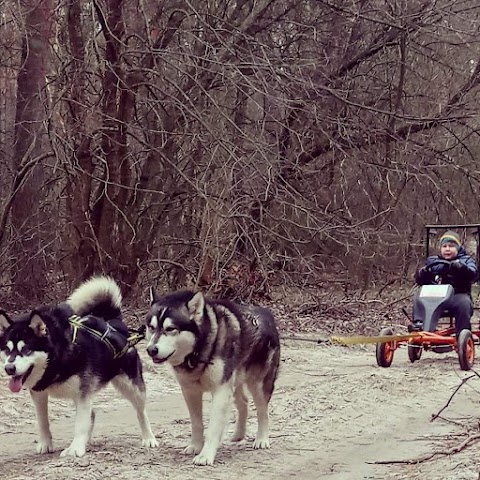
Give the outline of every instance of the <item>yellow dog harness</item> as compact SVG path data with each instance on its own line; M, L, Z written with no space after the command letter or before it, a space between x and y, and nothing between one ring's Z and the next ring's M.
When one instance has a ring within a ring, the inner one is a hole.
M79 331L82 330L91 335L98 340L103 342L109 347L113 354L113 358L118 358L126 354L129 349L145 338L144 330L132 333L130 336L126 337L107 322L103 320L101 321L105 326L106 327L100 330L95 328L87 323L92 321L91 317L81 317L77 315L73 315L69 318L69 322L72 328L72 343L76 343Z

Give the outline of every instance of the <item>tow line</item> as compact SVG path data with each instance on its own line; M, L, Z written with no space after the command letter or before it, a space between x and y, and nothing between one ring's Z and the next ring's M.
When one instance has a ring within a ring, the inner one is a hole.
M317 344L321 344L325 343L330 344L348 345L361 344L366 344L389 343L403 341L408 341L414 338L422 337L421 333L414 332L404 335L393 335L371 336L332 336L328 338L320 339L314 339L303 337L298 337L294 336L281 338L285 340L294 340L308 342L312 342Z

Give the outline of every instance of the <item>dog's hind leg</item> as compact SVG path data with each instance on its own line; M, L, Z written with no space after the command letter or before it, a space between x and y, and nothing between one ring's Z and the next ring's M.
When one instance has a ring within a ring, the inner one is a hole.
M183 387L182 388L183 395L188 409L191 422L191 438L190 443L183 451L184 454L198 454L202 450L204 443L203 409L202 401L203 393L201 389L196 387L191 388Z
M92 423L92 399L90 395L83 395L75 400L76 410L74 433L74 437L72 442L69 447L62 451L60 456L63 457L67 456L82 457L85 453L87 444L91 435L93 426Z
M269 419L268 410L269 402L273 393L278 371L280 359L280 350L278 347L272 349L269 353L268 358L260 372L251 371L247 379L247 384L253 398L257 411L257 417L258 427L256 437L252 448L261 449L270 447L269 436Z
M36 450L39 454L49 453L53 451L52 436L50 431L48 413L48 393L44 392L38 392L31 390L30 391L31 396L34 403L36 414L39 433L39 438Z
M159 445L151 429L151 426L146 411L146 399L145 386L142 379L137 379L138 385L133 382L126 374L120 374L112 379L112 384L118 392L131 402L136 411L138 421L140 426L142 439L142 445L148 447L156 447Z
M255 440L253 444L253 448L258 449L270 448L269 437L269 421L268 410L269 396L265 393L264 382L252 379L248 382L248 386L253 398L254 403L256 407L258 427Z
M248 415L248 400L245 394L243 384L238 386L237 386L234 392L234 400L236 407L238 411L235 429L235 433L231 439L232 442L238 442L244 439L246 432L246 426Z
M95 412L92 408L90 420L90 425L88 433L88 440L89 442L91 438L93 433L93 430L95 422Z
M193 463L197 465L212 465L214 461L217 451L222 439L223 431L227 422L230 411L232 400L233 389L232 380L220 386L212 392L212 399L210 421L206 432L204 445L201 452L194 458Z

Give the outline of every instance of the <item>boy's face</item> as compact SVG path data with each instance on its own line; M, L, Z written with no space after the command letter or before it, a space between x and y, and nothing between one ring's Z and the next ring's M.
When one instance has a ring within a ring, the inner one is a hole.
M458 247L456 243L452 242L447 242L443 244L442 244L440 248L440 256L443 258L447 260L451 260L457 257L458 253Z

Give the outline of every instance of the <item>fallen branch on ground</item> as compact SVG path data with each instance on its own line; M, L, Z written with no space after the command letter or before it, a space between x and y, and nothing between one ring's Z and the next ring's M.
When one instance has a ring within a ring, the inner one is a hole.
M450 397L445 405L440 410L437 414L432 414L432 417L430 421L432 422L441 415L441 414L450 404L456 394L461 388L461 387L471 379L479 375L475 372L474 371L475 374L468 377L464 378L461 382L456 388Z
M469 435L459 444L446 450L434 452L430 453L415 459L391 460L367 462L373 464L417 464L425 462L439 456L447 456L455 454L463 450L474 443L480 440L480 433L478 432ZM431 422L440 417L441 413L450 405L453 399L460 389L464 385L471 379L476 377L480 378L480 374L473 370L472 371L473 375L462 379L461 383L456 387L446 404L442 407L438 413L432 415Z
M383 465L390 464L417 464L425 462L430 460L438 456L447 456L455 454L463 450L480 439L480 433L477 433L470 435L463 441L458 445L450 448L444 451L439 451L430 453L416 459L391 460L368 462L366 463Z

